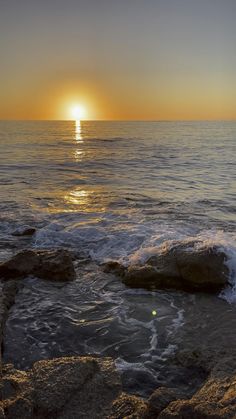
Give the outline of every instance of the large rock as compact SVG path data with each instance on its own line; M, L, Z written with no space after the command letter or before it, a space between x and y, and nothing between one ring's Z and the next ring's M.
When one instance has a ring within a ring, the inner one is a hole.
M24 250L15 255L11 259L1 263L0 266L0 277L4 279L25 277L29 275L33 275L45 279L64 281L75 279L75 271L70 253L66 250L62 249L57 250Z
M236 357L231 354L224 356L216 362L203 385L190 399L186 400L178 389L170 389L162 387L156 390L147 402L136 396L123 394L119 375L115 368L113 361L109 358L83 357L68 357L36 362L30 371L16 371L12 365L5 365L0 383L1 396L0 405L0 418L11 419L19 418L30 419L45 419L49 418L60 419L142 419L190 419L232 419L236 417ZM187 362L199 363L199 358L189 356Z
M126 267L120 266L116 263L110 263L106 265L105 270L114 272L121 276L124 284L134 287L142 287L150 289L163 289L168 288L179 289L189 291L202 291L215 292L221 290L228 282L230 273L226 263L227 257L224 251L220 248L216 246L203 246L197 242L192 242L184 243L174 242L169 246L158 248L156 255L149 257L144 265L139 264Z
M232 419L236 417L236 357L232 358L227 356L220 361L219 361L213 369L209 377L203 385L194 395L190 400L178 400L171 403L162 411L158 417L160 419L190 419L188 418L197 419Z
M3 371L4 375L2 381L2 402L0 402L0 410L3 409L5 414L3 417L10 419L22 418L37 419L55 418L64 419L86 419L90 418L99 419L109 417L113 403L121 394L121 384L119 375L116 371L113 362L110 358L106 358L102 359L90 357L67 357L46 361L40 361L34 364L32 370L25 372L16 370L10 365L6 366Z

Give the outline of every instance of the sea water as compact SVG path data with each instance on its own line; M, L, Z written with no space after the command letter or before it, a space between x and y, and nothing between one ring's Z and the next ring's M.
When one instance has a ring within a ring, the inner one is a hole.
M209 348L235 345L234 331L236 324L236 233L236 122L157 122L27 121L0 121L0 128L0 260L23 248L51 248L62 247L72 250L78 259L90 260L89 264L77 267L78 276L75 282L67 284L54 284L34 278L25 279L8 319L4 354L6 361L14 362L17 367L28 368L38 359L71 354L91 354L112 356L121 371L126 390L146 395L160 384L174 385L186 376L186 372L171 369L170 360L179 350L205 344ZM112 259L127 264L142 262L162 244L174 240L185 241L198 238L202 243L219 245L227 252L232 284L218 296L167 291L150 291L130 289L124 286L118 277L102 273L100 264ZM37 230L33 238L13 236L13 232L27 225L34 226Z

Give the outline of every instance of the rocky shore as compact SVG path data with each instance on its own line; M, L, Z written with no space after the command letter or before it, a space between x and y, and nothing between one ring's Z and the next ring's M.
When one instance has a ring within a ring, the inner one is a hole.
M181 419L198 418L236 418L236 351L232 348L226 348L224 352L193 351L182 351L174 355L171 362L191 368L201 377L201 384L194 394L189 390L184 392L177 388L158 387L147 400L123 392L120 377L111 358L103 358L91 356L78 356L64 357L36 362L29 371L16 370L13 365L2 363L2 353L4 349L4 329L9 310L13 304L17 291L22 285L21 278L31 275L54 281L73 281L76 276L71 253L64 250L25 250L0 264L1 289L0 296L0 331L1 347L0 418L19 419L37 418L84 419L115 419L128 418L132 419L177 418ZM223 288L228 283L229 273L226 263L226 256L222 250L215 247L196 250L195 246L181 246L177 244L170 249L162 249L162 252L148 259L144 268L140 265L127 267L109 262L103 269L117 273L127 285L136 286L185 289L199 291L215 291Z
M124 266L116 262L109 262L105 264L104 271L117 273L126 285L133 287L140 287L150 289L171 289L189 291L194 291L215 292L219 291L227 285L230 277L230 273L226 263L228 257L221 248L217 246L201 246L201 242L196 241L183 243L173 242L168 246L163 246L156 250L156 253L146 259L145 263L139 263L128 266Z

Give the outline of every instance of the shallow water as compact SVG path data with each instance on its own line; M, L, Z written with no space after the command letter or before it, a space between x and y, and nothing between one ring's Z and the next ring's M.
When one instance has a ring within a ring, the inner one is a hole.
M235 229L236 221L236 188L235 159L236 122L81 122L0 122L0 203L1 209L0 240L0 259L23 247L51 247L62 246L73 250L78 256L91 257L93 262L83 267L78 266L78 279L73 283L64 285L52 284L33 278L26 280L8 319L5 343L5 360L15 362L18 367L28 368L35 360L59 355L93 353L113 356L122 372L125 386L130 391L146 394L161 383L174 384L176 380L186 386L186 372L170 365L169 358L179 350L198 346L217 347L235 345L236 301L235 277L236 259ZM221 245L229 255L229 264L232 274L232 285L222 297L169 292L156 292L128 289L116 277L100 272L99 263L112 259L128 264L142 261L166 240L185 240L190 237L199 238L204 243L216 243ZM32 239L12 236L13 231L25 224L37 226L37 233ZM188 374L189 382L195 378Z

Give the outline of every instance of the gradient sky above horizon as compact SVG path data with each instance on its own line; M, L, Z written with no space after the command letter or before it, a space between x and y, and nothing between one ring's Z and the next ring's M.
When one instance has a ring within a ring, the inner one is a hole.
M88 109L88 119L174 120L205 119L236 119L236 0L230 0L83 0L0 0L0 51L1 61L0 84L0 119L69 119L68 109L72 104L79 103Z

